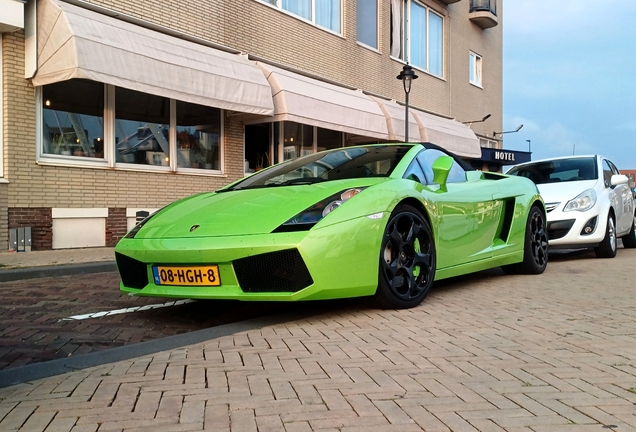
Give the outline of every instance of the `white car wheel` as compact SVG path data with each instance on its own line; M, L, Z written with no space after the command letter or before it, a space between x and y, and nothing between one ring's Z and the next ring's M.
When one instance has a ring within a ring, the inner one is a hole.
M613 258L616 256L617 242L615 224L613 215L610 214L607 221L605 238L601 242L598 247L594 248L597 257L602 258Z

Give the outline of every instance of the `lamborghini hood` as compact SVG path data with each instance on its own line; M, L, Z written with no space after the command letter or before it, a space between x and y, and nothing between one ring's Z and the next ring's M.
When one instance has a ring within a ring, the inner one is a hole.
M203 193L175 202L157 213L143 226L135 236L136 239L164 238L186 238L249 235L270 233L282 224L309 207L330 196L351 188L369 186L370 180L356 179L321 183L322 184L251 189L223 192ZM377 183L383 179L373 179L373 183Z

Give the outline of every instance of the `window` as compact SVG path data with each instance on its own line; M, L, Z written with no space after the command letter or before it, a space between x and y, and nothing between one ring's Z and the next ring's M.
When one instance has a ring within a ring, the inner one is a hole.
M357 41L370 47L378 49L378 0L357 0L356 5L356 25Z
M341 132L325 129L317 127L317 146L316 150L319 151L328 150L343 147L343 133Z
M480 143L480 147L487 148L497 148L497 142L493 140L483 139L485 138L481 138L479 139Z
M482 58L477 54L473 52L469 52L469 79L470 83L479 87L482 87Z
M43 102L42 117L43 134L42 139L42 153L51 155L76 156L92 158L104 158L103 140L104 136L104 84L91 81L79 79L52 84L44 87L42 95ZM82 97L73 97L73 95L82 95Z
M185 168L204 168L208 170L221 170L220 137L221 124L220 110L214 108L177 101L176 110L177 123L176 127L177 139L177 166Z
M313 138L314 127L293 122L284 122L283 133L283 160L292 159L309 154L314 153Z
M341 20L342 0L260 0L266 3L286 11L300 17L317 25L341 34Z
M264 124L249 125L245 126L245 147L244 151L245 157L245 172L250 173L280 162L320 151L344 147L344 134L341 132L293 122L276 122Z
M611 187L611 178L614 173L613 174L612 168L609 164L607 160L603 159L602 165L603 169L604 182L606 187L609 188Z
M443 17L424 5L415 0L391 0L391 55L407 62L416 67L436 76L443 77Z
M50 163L60 163L73 165L86 164L125 168L134 166L149 170L174 171L186 169L193 173L205 172L217 174L222 172L221 109L198 105L86 80L73 79L37 88L38 96L41 100L39 160Z
M420 152L417 157L417 161L420 163L426 178L426 184L434 184L434 175L432 167L433 163L441 156L449 156L445 153L436 149L427 149ZM452 165L447 179L447 183L464 182L466 181L466 172L455 160Z
M169 157L170 99L117 87L115 91L115 152L116 162L147 165L169 166Z

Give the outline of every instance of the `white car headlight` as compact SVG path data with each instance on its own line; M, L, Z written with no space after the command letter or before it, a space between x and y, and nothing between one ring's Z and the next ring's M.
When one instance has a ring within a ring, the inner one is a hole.
M573 199L567 202L565 206L563 211L586 211L592 208L595 204L597 199L596 192L592 189L588 189Z

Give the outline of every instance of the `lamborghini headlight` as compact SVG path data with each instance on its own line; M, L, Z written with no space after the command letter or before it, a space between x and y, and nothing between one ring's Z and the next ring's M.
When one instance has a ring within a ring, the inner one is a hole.
M285 226L300 224L314 224L318 222L345 202L353 197L366 188L364 187L344 190L326 198L301 212L283 224Z
M564 208L563 212L570 211L586 211L590 209L595 205L597 198L596 192L592 189L588 189L573 199L567 202Z

